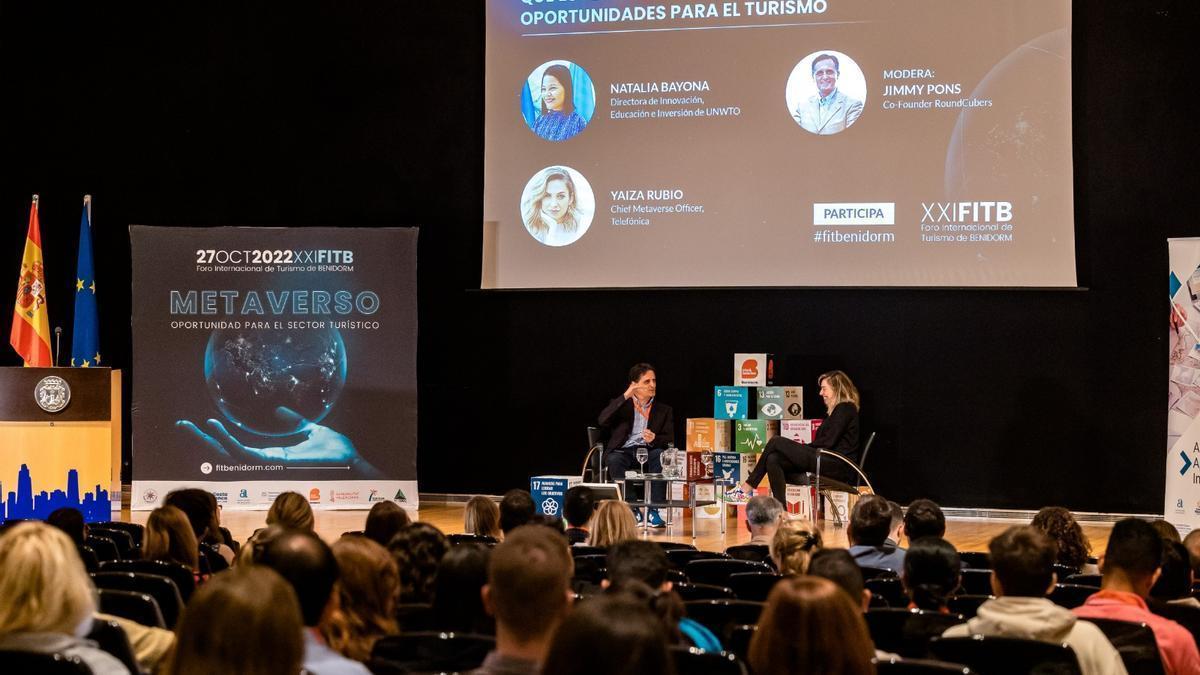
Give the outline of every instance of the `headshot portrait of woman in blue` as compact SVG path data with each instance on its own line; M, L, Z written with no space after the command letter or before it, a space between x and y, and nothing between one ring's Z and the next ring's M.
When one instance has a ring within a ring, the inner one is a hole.
M562 141L572 138L586 128L595 110L595 98L594 87L588 74L577 65L563 61L555 61L544 64L534 71L524 85L522 93L522 111L524 119L532 131L541 138L551 141Z

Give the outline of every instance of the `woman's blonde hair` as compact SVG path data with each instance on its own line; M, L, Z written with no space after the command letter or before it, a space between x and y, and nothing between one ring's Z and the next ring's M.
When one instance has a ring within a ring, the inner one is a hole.
M818 379L818 385L828 382L830 388L833 392L834 399L829 407L830 411L839 404L845 402L851 403L857 411L860 407L860 397L859 392L846 373L839 370L835 370L822 374Z
M623 501L613 500L604 500L600 502L592 521L592 527L589 537L588 544L594 546L607 547L625 540L637 539L637 525L629 505Z
M806 574L812 555L822 548L822 534L808 521L792 521L778 528L770 545L770 556L781 574Z
M149 560L158 560L183 564L194 570L199 570L199 554L198 543L187 516L178 508L171 506L163 506L152 511L147 520L144 535L145 539L142 550L142 558Z
M564 230L572 232L577 229L582 213L578 206L577 190L569 171L563 167L549 167L540 174L537 182L524 201L522 207L525 225L535 235L545 233L549 228L542 218L542 204L548 194L548 184L554 180L563 180L571 199L561 222Z
M503 538L499 522L500 515L498 507L492 499L481 496L474 496L467 502L464 512L464 533L489 536L498 539Z
M331 546L339 567L339 578L334 590L338 601L326 620L320 626L321 632L332 649L353 660L364 662L368 659L375 641L383 636L397 633L399 629L394 615L399 593L399 574L396 561L383 546L363 536L344 536Z
M74 544L66 534L42 522L26 522L15 525L0 537L0 635L25 632L41 632L73 634L77 627L96 610L95 592Z
M268 525L277 523L291 529L307 531L314 531L314 515L308 500L298 493L289 491L279 494L270 507L266 519Z

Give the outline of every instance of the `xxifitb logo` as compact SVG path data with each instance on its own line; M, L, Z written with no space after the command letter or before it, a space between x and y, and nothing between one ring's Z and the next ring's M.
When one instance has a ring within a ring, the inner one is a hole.
M1010 201L961 201L957 202L942 202L922 203L921 231L923 241L988 242L1011 242L1013 238L1013 207Z

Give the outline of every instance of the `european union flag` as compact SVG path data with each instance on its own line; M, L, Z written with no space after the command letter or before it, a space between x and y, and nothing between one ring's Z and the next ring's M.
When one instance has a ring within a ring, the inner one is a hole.
M90 219L91 197L86 194L81 221L77 265L71 367L87 367L100 365L98 313L97 309Z

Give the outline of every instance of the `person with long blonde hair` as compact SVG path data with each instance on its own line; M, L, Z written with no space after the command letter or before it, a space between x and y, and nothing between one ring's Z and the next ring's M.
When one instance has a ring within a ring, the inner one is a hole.
M475 496L468 501L464 510L464 533L487 536L500 540L504 537L500 527L500 515L499 508L493 500L487 497Z
M786 577L775 585L769 595L749 647L749 664L755 675L789 675L795 673L825 673L843 675L873 675L876 669L872 663L875 652L861 609L856 607L844 591L827 579L809 576Z
M331 546L339 568L339 578L334 590L337 600L333 610L322 619L320 630L330 648L353 660L364 662L368 659L375 641L384 636L397 633L399 629L394 615L399 593L400 584L397 563L384 547L364 536L344 536Z
M311 532L314 528L315 520L311 506L306 498L298 493L289 491L280 493L269 508L266 519L268 525L277 523L291 529Z
M782 503L786 504L786 477L788 473L816 472L818 451L827 450L837 454L856 466L860 458L859 435L859 417L860 398L858 390L844 372L836 370L822 374L818 379L821 397L829 414L815 434L811 444L802 444L782 436L776 436L768 441L753 471L743 484L727 493L726 501L741 502L747 500L764 477L769 477L772 494ZM856 482L857 472L835 457L826 457L821 464L821 476L848 483Z
M92 616L96 609L96 592L71 539L64 532L42 522L22 522L8 529L0 537L0 650L45 653L59 653L80 658L96 675L128 675L128 671L118 660L79 637L90 631Z
M564 167L554 166L545 169L533 180L531 185L526 191L522 206L523 222L530 234L541 243L548 246L563 246L573 243L587 230L584 222L586 215L580 207L577 188L569 170Z
M637 525L630 507L627 503L616 500L605 500L600 502L593 519L593 525L588 542L590 546L607 547L622 541L637 538Z
M174 506L163 506L152 511L146 521L142 551L143 559L177 563L187 566L200 581L199 545L186 514Z
M770 546L770 557L781 575L806 575L812 555L821 549L823 542L821 532L809 521L790 521L777 529Z

